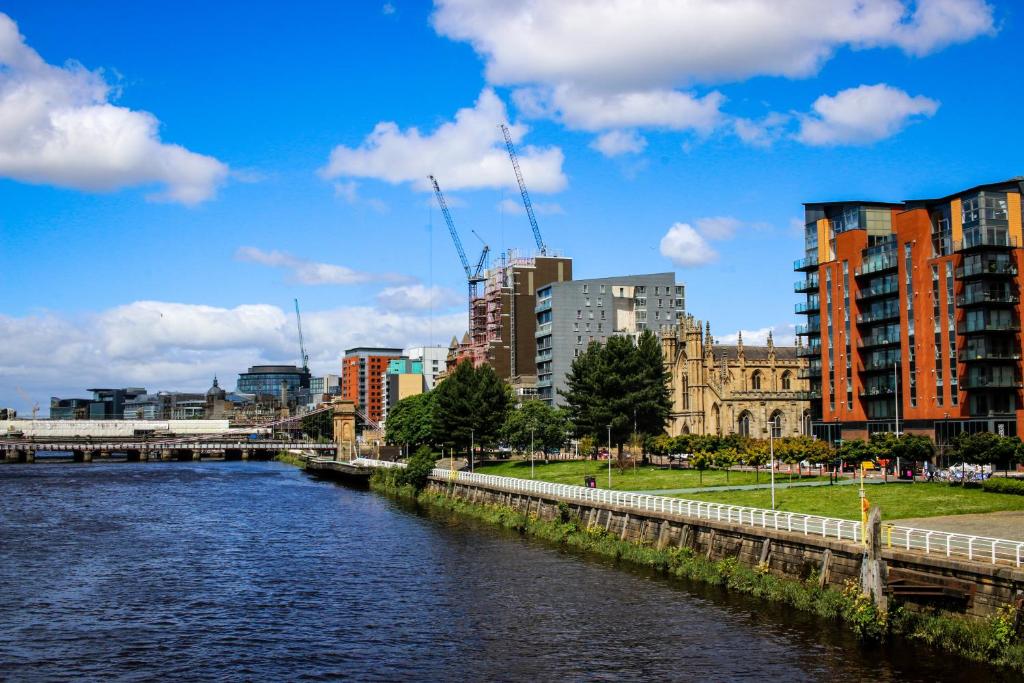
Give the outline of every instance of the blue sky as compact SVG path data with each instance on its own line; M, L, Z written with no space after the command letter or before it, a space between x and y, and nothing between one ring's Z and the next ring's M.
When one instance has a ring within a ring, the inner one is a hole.
M292 298L300 298L314 371L336 371L343 348L358 344L442 344L464 328L462 269L426 185L426 173L437 174L471 257L480 251L472 227L497 251L533 248L497 123L510 123L547 244L573 258L577 278L674 269L687 287L687 308L722 337L743 329L746 337L791 339L793 260L801 255L801 202L852 197L891 200L936 195L1021 174L1020 4L977 0L866 0L690 3L564 2L393 2L387 3L225 3L6 2L0 37L0 404L26 409L20 390L44 406L50 395L79 395L95 384L202 390L215 372L231 387L238 372L259 361L298 361Z

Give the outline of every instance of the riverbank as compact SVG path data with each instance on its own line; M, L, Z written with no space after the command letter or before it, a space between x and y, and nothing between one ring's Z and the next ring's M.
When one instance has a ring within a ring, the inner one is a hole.
M561 546L654 570L667 576L725 587L731 591L782 604L844 624L862 640L881 643L896 639L925 644L965 658L1024 672L1024 645L1021 641L1015 609L1007 608L995 616L982 620L895 607L886 612L878 611L855 582L849 582L840 590L823 585L815 573L801 580L773 575L764 564L753 567L742 565L734 557L714 560L696 553L689 547L660 547L652 542L626 540L600 526L587 526L569 504L559 504L557 519L544 519L504 505L468 500L451 495L448 490L425 490L417 493L410 487L395 488L392 478L382 474L370 484L375 490L389 495L415 499L422 506L472 518Z

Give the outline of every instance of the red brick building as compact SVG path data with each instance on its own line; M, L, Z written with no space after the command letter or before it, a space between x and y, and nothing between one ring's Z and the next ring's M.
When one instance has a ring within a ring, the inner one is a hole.
M922 433L943 444L960 432L990 431L1007 435L1024 434L1021 423L1021 267L1024 263L1021 209L1022 178L978 186L939 198L890 203L855 201L805 204L805 255L793 267L806 275L793 288L806 296L795 311L808 317L796 332L808 340L800 352L811 362L807 370L811 400L810 431L827 440L863 438L874 432L892 431Z
M355 402L357 408L364 411L369 419L378 423L383 419L384 409L381 376L386 372L389 360L403 357L403 349L387 348L357 347L346 350L342 360L341 377L341 397Z

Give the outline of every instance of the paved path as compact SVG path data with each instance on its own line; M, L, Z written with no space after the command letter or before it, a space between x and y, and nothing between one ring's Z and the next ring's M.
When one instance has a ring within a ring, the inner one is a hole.
M719 486L633 491L631 492L655 495L669 495L729 491L766 490L771 489L771 483L765 484L756 484L729 486ZM776 482L775 489L829 486L829 481L801 482ZM859 485L859 479L841 479L833 485ZM877 479L865 479L864 484L885 484L885 480ZM888 483L896 483L893 479Z
M1013 540L1024 541L1024 511L1002 511L998 512L903 519L886 521L899 526L907 526L931 530Z

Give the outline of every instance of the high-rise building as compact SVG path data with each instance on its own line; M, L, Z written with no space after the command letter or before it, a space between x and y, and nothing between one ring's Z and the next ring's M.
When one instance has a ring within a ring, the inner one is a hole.
M501 264L487 271L484 292L471 303L470 329L460 344L456 339L449 351L447 365L453 365L464 360L471 360L475 365L488 364L494 369L497 375L515 385L524 380L532 385L536 372L536 317L534 312L537 289L551 283L572 280L572 260L566 257L550 256L520 257L510 253Z
M637 335L645 329L658 333L674 329L685 309L684 286L676 283L674 272L625 276L551 283L537 288L535 312L536 366L537 377L536 386L537 397L551 404L562 404L558 391L566 389L565 378L575 358L585 351L590 342L604 343L612 335Z
M382 422L386 421L389 410L397 402L408 397L421 394L426 390L422 361L408 358L400 358L389 361L385 372L381 375L382 409Z
M925 433L942 445L961 432L989 431L1009 435L1021 434L1021 376L1020 303L1022 247L1021 195L1024 177L978 186L943 197L894 203L849 201L805 204L805 255L793 267L806 275L794 288L806 297L795 310L808 318L796 330L809 341L802 351L809 359L808 374L812 433L829 440L862 438L876 432Z
M437 377L445 371L448 349L441 346L422 346L407 349L405 355L411 360L418 360L422 362L422 371L426 390L432 390L436 383Z
M357 347L345 350L345 355L342 360L341 383L341 397L354 402L359 409L363 411L371 421L379 423L383 418L383 393L381 387L381 376L386 372L389 361L403 357L402 349L390 348Z

